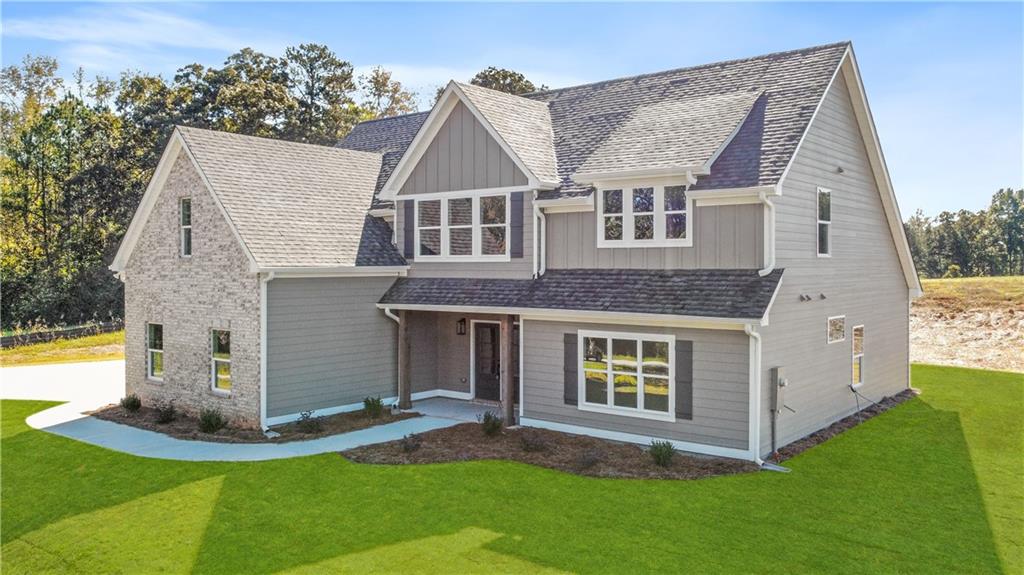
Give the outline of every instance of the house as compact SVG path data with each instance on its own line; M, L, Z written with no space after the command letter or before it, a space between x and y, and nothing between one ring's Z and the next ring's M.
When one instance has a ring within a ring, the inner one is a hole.
M640 443L662 438L687 451L759 461L772 451L852 413L865 402L908 388L908 307L920 288L851 44L842 43L516 96L452 81L430 111L361 123L336 147L312 146L181 127L175 130L111 268L126 282L126 387L145 401L173 401L186 412L215 407L236 423L267 428L311 411L320 416L359 408L364 397L381 396L406 408L426 397L497 402L508 418L524 425Z

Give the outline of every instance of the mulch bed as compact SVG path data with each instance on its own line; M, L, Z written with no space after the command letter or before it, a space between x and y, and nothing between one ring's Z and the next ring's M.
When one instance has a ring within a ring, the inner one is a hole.
M420 416L420 413L409 412L393 415L387 410L378 418L372 420L361 411L338 414L319 418L321 424L319 431L308 433L303 431L296 422L271 428L281 436L272 438L265 436L260 430L228 427L211 434L199 431L198 418L178 413L173 421L168 423L158 423L156 419L156 409L144 406L134 413L128 412L118 405L111 405L91 413L95 417L101 419L162 433L179 439L234 443L280 443L313 439L362 429Z
M810 448L820 444L843 432L900 404L917 396L919 392L913 389L907 389L898 394L884 398L873 404L862 398L861 402L867 406L859 412L836 422L830 426L780 448L774 456L770 458L773 462L781 462L789 459Z
M499 436L487 437L477 423L465 423L451 427L417 434L419 446L409 451L404 446L410 439L362 447L342 452L343 456L353 461L372 464L417 464L479 460L511 460L583 475L596 477L690 479L757 471L758 466L750 462L729 459L675 454L668 468L663 468L655 464L645 448L635 445L535 428L505 428Z

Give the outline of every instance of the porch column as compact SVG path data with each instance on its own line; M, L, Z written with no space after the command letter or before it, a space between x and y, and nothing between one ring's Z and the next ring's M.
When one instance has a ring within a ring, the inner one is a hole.
M399 408L404 409L408 409L412 408L411 397L411 350L409 334L409 322L411 314L406 310L399 310L398 357L399 362L398 371L399 379L398 386Z
M505 315L501 317L500 330L500 379L501 401L504 418L506 425L513 425L515 420L513 380L512 337L512 329L514 319L512 315Z

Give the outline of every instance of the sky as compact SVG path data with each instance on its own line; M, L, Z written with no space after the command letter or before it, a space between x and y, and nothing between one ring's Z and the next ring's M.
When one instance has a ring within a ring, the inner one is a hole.
M1024 3L784 3L530 4L204 3L26 3L2 2L2 65L17 64L25 54L57 56L68 79L79 65L89 77L99 74L116 77L123 69L134 69L171 77L177 68L195 62L214 67L243 46L280 56L286 47L308 42L324 43L361 73L379 64L420 95L421 109L427 109L436 88L451 79L466 81L488 65L519 70L535 83L558 87L852 39L899 204L905 217L921 208L927 216L946 210L985 208L996 189L1024 185Z

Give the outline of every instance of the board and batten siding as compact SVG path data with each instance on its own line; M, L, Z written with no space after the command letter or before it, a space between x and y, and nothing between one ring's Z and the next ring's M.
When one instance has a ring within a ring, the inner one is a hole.
M524 340L523 417L552 422L736 449L746 449L748 441L749 409L749 337L741 331L691 329L556 322L529 320L525 322ZM693 340L693 419L669 422L584 411L563 401L564 335L582 330L658 334L673 333L677 340Z
M395 280L390 277L370 278L277 278L267 283L267 416L274 417L358 403L368 396L395 397L397 390L397 325L374 306Z
M400 189L398 195L406 195L527 185L528 181L526 176L466 106L460 101L454 108Z
M785 391L785 404L794 411L784 409L778 419L779 447L854 413L858 401L849 388L852 378L852 328L865 325L864 385L858 390L873 401L899 392L909 387L908 289L856 120L845 78L840 73L827 95L783 184L783 195L776 200L777 265L785 269L781 288L770 314L770 325L762 329L764 400L770 398L768 371L772 366L783 366L789 383ZM816 234L817 187L831 189L832 257L818 257ZM826 318L845 314L845 341L827 344ZM762 422L762 454L770 451L770 422L766 407ZM811 295L811 301L800 301L800 294Z
M760 268L763 264L763 208L761 204L697 207L691 219L692 231L695 235L692 247L619 248L597 248L598 225L596 212L553 213L547 215L547 241L546 266L551 269L595 268L670 269L695 269L699 268L740 269Z

